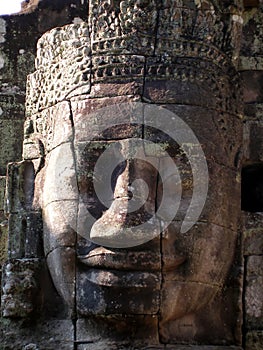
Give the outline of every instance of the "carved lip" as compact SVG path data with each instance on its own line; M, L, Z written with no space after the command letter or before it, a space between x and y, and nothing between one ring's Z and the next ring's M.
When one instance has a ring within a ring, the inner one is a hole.
M182 255L183 256L174 256L168 255L170 256L166 256L164 260L163 269L164 272L172 272L175 270L187 260L187 257Z
M161 274L156 272L130 271L118 271L118 272L111 270L102 270L93 268L88 271L86 276L89 281L94 284L103 287L107 287L130 288L136 288L145 289L143 288L160 289Z
M92 268L102 269L106 270L129 271L155 271L159 272L163 269L165 271L169 272L175 269L186 261L186 257L182 256L177 257L175 256L169 256L165 258L163 266L161 260L161 254L157 254L156 252L146 251L115 251L107 249L108 248L98 247L91 251L86 255L79 255L78 257L79 261L88 266Z
M102 247L98 247L93 250L86 255L79 255L78 258L81 262L88 266L93 268L104 269L134 271L161 271L161 259L159 255L155 253L148 251L115 251L107 249Z

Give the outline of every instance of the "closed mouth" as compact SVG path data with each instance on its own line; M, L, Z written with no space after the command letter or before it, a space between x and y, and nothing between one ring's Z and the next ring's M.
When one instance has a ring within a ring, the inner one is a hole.
M83 264L92 268L111 270L124 271L161 271L161 257L155 253L147 251L115 251L111 250L101 247L94 249L86 255L79 255L78 258Z
M155 252L147 251L117 251L111 250L103 247L99 247L94 249L85 255L79 255L78 258L80 262L91 268L107 270L126 271L137 271L160 272L161 270L169 272L174 270L184 263L186 260L186 256L169 256L165 258L165 262L162 267L161 255Z

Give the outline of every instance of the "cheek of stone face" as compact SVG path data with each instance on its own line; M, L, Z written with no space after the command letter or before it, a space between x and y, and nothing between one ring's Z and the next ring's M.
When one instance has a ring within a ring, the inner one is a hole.
M180 222L173 222L163 233L162 243L163 261L163 281L161 293L161 332L164 339L177 338L173 335L177 327L183 327L185 317L189 317L187 322L188 326L180 333L183 339L184 335L193 337L195 333L195 317L199 310L209 308L209 304L217 294L221 293L231 265L233 262L233 257L236 241L236 233L231 230L208 222L206 223L199 222L195 224L191 230L185 234L180 234ZM174 262L177 258L178 263L177 267Z
M58 292L62 297L71 310L74 305L75 275L75 253L78 199L78 192L75 169L72 147L70 143L65 143L52 150L46 157L45 168L42 170L44 174L44 179L42 201L43 233L44 249L48 267L54 284Z
M164 341L176 341L180 340L176 334L182 334L181 340L194 336L196 330L195 317L200 312L206 313L212 300L221 293L233 262L237 238L237 219L239 215L239 203L234 199L239 197L239 186L235 170L223 167L215 162L208 163L209 175L209 187L205 205L199 219L188 232L181 234L181 228L182 222L185 218L186 212L190 204L193 190L193 176L187 164L174 157L174 162L180 170L182 190L180 207L173 221L162 233L162 260L163 264L162 275L163 280L161 292L161 333ZM160 202L162 195L162 186L169 187L167 203L172 203L175 197L174 190L176 183L167 170L163 183L159 182L156 201ZM170 206L166 205L162 213L163 226L166 226L165 218L170 214ZM164 157L161 161L161 165L167 169L166 163L167 161ZM229 195L234 201L229 201Z
M45 252L46 254L53 249L60 246L74 246L76 237L75 236L77 221L76 223L77 218L78 198L79 198L75 167L72 149L70 142L59 146L50 152L46 158L46 165L43 170L45 179L43 187L42 206L44 233L44 238Z

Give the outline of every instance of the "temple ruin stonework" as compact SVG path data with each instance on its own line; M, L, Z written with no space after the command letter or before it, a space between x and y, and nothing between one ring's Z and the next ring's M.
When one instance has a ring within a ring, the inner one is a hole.
M263 349L263 290L262 286L263 226L262 154L263 1L161 0L116 0L24 1L20 14L0 17L0 69L1 73L0 108L0 252L1 284L0 349L65 349L79 350L134 349L254 350Z

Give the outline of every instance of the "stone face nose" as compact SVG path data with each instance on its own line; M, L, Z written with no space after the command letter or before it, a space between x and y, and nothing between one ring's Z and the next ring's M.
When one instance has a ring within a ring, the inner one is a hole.
M114 180L114 197L110 206L94 224L91 229L90 235L90 239L94 242L101 245L117 248L125 248L139 245L154 238L155 234L155 226L158 224L154 218L156 197L157 170L149 163L138 159L126 160L125 168L121 173L117 174Z

